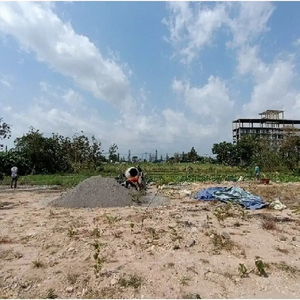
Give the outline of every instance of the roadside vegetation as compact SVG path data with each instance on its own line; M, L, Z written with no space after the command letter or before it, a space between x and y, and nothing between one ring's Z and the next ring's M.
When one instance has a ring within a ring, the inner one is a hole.
M0 182L5 185L10 183L10 170L12 165L17 165L19 169L19 185L57 185L63 187L72 187L90 176L97 175L116 177L128 166L139 163L146 173L148 182L154 182L158 184L177 183L185 181L190 182L196 181L201 182L210 181L214 182L231 181L237 181L241 175L245 179L254 179L253 168L257 163L262 171L261 177L269 178L273 181L286 182L295 182L300 181L300 137L291 129L287 129L283 140L280 144L272 143L268 140L253 136L245 136L235 145L227 142L223 142L213 145L212 152L216 157L205 157L198 154L193 146L189 152L175 153L171 156L158 157L157 150L154 156L149 157L149 161L137 161L137 157L132 157L129 163L128 158L120 157L117 144L113 144L109 147L107 156L105 157L101 142L94 137L89 138L82 132L70 138L54 133L49 137L45 137L43 133L31 127L29 131L21 137L16 138L14 142L14 148L7 151L0 151ZM12 128L0 118L0 140L10 138Z

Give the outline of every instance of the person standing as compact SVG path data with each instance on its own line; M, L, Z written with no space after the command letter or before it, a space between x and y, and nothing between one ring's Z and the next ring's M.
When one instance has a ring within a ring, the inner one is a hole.
M257 181L259 181L260 177L260 170L259 166L256 165L255 168L255 176Z
M15 166L11 168L11 176L12 178L11 183L11 187L12 189L14 184L14 188L15 190L17 186L18 174L18 168Z

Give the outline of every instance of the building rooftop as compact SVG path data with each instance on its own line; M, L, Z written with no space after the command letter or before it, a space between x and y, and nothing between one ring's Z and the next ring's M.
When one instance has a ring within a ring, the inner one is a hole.
M276 115L285 112L282 110L267 110L264 112L258 114L261 115L265 115L272 114Z
M288 124L292 125L293 124L300 124L300 120L296 120L278 119L269 119L265 118L261 119L259 118L255 118L257 119L238 119L233 121L232 123L268 123L268 122L280 124Z

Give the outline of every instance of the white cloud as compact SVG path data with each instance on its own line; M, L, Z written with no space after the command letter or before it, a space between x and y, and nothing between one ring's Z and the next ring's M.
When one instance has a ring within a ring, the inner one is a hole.
M10 83L6 80L2 79L0 79L0 83L7 87L7 88L12 89L12 87Z
M295 105L297 92L294 88L294 82L296 79L295 65L294 64L293 57L288 57L284 59L278 58L272 63L268 64L264 63L259 57L259 52L258 47L245 47L239 52L238 61L238 70L241 74L245 75L249 74L253 79L254 83L253 90L250 101L243 106L243 109L250 114L256 115L266 109L289 109Z
M266 25L274 10L274 6L269 2L247 2L225 3L218 3L212 7L208 7L202 3L194 6L188 2L168 2L167 6L169 11L169 17L162 22L168 27L170 35L167 39L171 44L175 50L175 55L179 56L181 62L189 64L198 57L200 52L204 47L209 46L213 43L215 34L220 28L225 27L229 29L233 36L233 40L227 44L230 46L239 46L256 40L257 37L269 29Z
M73 90L74 89L69 89L63 96L63 98L67 104L69 104L71 106L75 106L83 102L81 95Z
M300 46L300 38L298 38L298 39L294 41L293 45L297 47Z
M233 35L233 42L228 44L235 46L240 46L255 41L257 37L263 33L268 31L269 29L266 25L272 14L275 8L273 4L269 2L262 2L258 1L254 2L246 1L235 3L238 7L238 16L228 19L228 25Z
M38 60L47 64L55 71L60 73L65 76L73 78L76 83L82 88L89 91L97 98L101 100L107 101L117 106L133 101L130 92L130 87L128 78L122 67L122 64L117 64L113 59L105 59L95 45L85 36L77 34L69 23L63 23L53 11L54 4L49 3L25 2L0 2L0 30L6 34L16 38L24 49L35 52Z
M227 20L227 16L224 4L218 4L211 9L207 7L202 3L199 3L193 10L188 2L168 2L168 6L170 13L168 19L164 19L163 22L168 28L170 32L170 37L167 39L178 52L177 54L181 58L181 62L189 64L198 56L200 50L213 42L214 34Z
M197 87L191 87L188 81L184 81L186 82L176 80L176 78L173 82L173 89L178 92L183 94L185 102L193 112L200 116L208 118L212 122L218 122L224 118L224 111L232 111L234 103L230 98L228 94L228 89L224 81L217 77L211 76L208 79L208 83L201 88Z

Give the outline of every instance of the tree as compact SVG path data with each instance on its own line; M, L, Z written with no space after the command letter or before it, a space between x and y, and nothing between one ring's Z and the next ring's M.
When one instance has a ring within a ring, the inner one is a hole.
M193 162L198 160L199 158L199 157L194 147L192 147L190 151L190 152L187 153L187 157L188 161Z
M3 118L0 118L0 139L10 138L11 136L11 129L10 125L9 125L3 121Z
M241 165L249 166L257 156L260 152L262 149L263 141L258 136L254 135L245 135L238 141L236 147L237 147L237 151Z
M118 151L118 147L115 143L109 147L109 160L115 162L118 160L117 149Z
M237 149L237 146L230 143L224 141L218 144L214 144L212 150L212 154L216 154L216 158L218 162L218 163L232 166L237 165L238 165L239 161L239 157Z
M299 167L300 155L300 136L298 135L296 130L292 128L286 128L285 131L284 137L281 145L279 151L284 163L288 168L288 169L293 170Z

